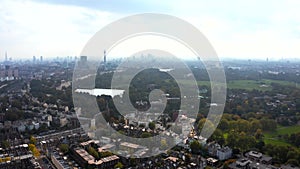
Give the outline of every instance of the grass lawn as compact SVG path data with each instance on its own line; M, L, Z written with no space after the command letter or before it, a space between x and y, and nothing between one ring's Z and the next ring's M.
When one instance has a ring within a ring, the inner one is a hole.
M266 84L262 81L246 80L235 80L233 81L229 81L227 84L228 88L231 89L240 89L251 90L255 89L264 91L269 90L270 90L273 88L267 84ZM268 86L262 87L260 86L264 84Z
M228 88L233 89L242 89L251 90L255 89L263 91L271 90L272 88L271 83L276 83L281 85L290 86L296 86L296 84L292 82L277 80L261 79L263 80L254 81L256 80L236 80L227 82Z
M228 133L224 133L223 135L226 140L228 137Z
M277 132L278 134L282 135L286 134L290 134L300 132L300 127L299 125L295 125L295 126L284 127L282 126L278 127Z
M275 80L264 79L260 80L234 80L227 82L227 88L232 89L240 89L251 90L255 89L263 91L273 90L272 89L271 83L277 83L281 85L288 86L296 86L296 84L292 82L285 81L279 80ZM210 82L208 81L198 81L198 85L203 86L203 85L210 86ZM299 87L300 89L300 86Z
M210 81L197 81L197 84L200 86L206 86L210 87L211 83L210 85ZM178 81L183 84L185 84L189 85L193 84L193 81L183 80Z
M297 83L282 80L277 80L263 79L262 81L267 84L276 83L283 85L292 86L294 86L295 88L296 84ZM299 87L298 85L297 87Z
M264 135L264 141L267 145L268 144L282 145L287 146L292 146L292 145L288 143L283 140L278 138L278 135L282 135L295 133L300 132L300 126L296 125L294 126L285 127L281 126L278 126L277 130L274 132L265 132Z
M264 138L264 140L265 144L269 144L283 146L293 146L291 144L284 142L286 141L276 139L268 138Z
M296 84L292 82L285 81L279 80L275 80L263 79L261 80L234 80L227 82L227 88L230 89L239 89L252 90L254 89L262 91L267 91L272 90L272 88L271 83L275 83L286 86L296 86ZM197 84L200 86L205 86L210 87L211 85L210 81L197 81ZM192 85L193 83L193 81L183 80L179 80L178 82L184 85ZM120 85L116 87L120 87L125 85ZM298 88L300 88L300 85L298 85Z

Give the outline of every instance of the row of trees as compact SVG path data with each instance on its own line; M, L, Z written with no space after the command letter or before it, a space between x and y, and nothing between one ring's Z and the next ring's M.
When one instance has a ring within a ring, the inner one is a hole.
M63 86L63 90L56 90L56 86L57 86L61 83L54 80L48 80L44 79L40 80L34 80L36 79L30 81L30 89L31 87L30 93L35 97L39 99L39 101L48 103L53 104L57 104L58 99L59 100L61 105L70 107L71 108L73 107L72 96L72 92L71 87L66 88L64 87Z
M300 146L300 132L296 132L298 133L293 133L287 136L287 138L285 138L288 142L298 147Z
M264 131L275 131L277 127L277 124L275 120L267 118L257 119L255 118L243 119L239 116L237 115L233 115L225 114L221 120L218 126L218 128L224 131L228 131L232 130L241 132L250 133L254 133L259 129L263 130Z
M281 145L276 145L268 144L263 147L263 152L273 157L274 161L280 163L286 163L294 165L299 166L300 162L300 151L299 149L294 147Z
M222 145L226 145L234 149L234 152L244 152L250 150L256 150L272 156L275 162L282 164L283 163L293 164L298 166L300 163L300 149L296 147L300 146L300 132L298 133L291 134L285 137L286 141L296 146L295 147L291 146L280 145L266 144L264 142L264 132L272 132L276 130L277 125L275 120L264 117L260 115L255 118L253 114L247 115L245 119L240 116L231 114L224 114L217 128L209 139L208 141L215 141ZM191 146L192 152L198 152L202 147L197 142L192 142L190 146ZM198 123L198 132L202 129L204 122L208 119L201 119Z
M224 114L217 127L224 133L228 133L233 131L239 133L243 132L249 135L249 134L254 136L257 132L268 131L275 131L277 127L277 124L275 120L266 118L258 119L253 118L245 119L244 119L237 115L228 114ZM203 118L198 121L198 131L200 132L202 129L205 122L211 127L215 127L214 124L207 119Z

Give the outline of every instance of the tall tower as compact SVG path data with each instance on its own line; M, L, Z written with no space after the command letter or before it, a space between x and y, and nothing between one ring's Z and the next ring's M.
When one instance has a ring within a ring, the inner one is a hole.
M104 64L106 64L106 50L104 50Z
M5 53L5 61L8 61L7 50Z
M36 59L36 58L37 57L33 56L33 61L32 59L33 63L35 63Z

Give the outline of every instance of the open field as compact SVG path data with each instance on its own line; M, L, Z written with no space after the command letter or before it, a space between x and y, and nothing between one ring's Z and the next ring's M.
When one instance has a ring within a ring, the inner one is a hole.
M277 133L281 135L288 134L290 134L300 132L300 126L299 125L295 125L295 126L284 127L280 127L277 129Z
M264 79L260 80L235 80L227 82L227 87L230 89L239 89L252 90L254 89L264 91L271 90L272 88L271 84L274 83L287 86L296 86L296 84L292 82L277 80ZM208 81L198 81L198 85L202 86L207 85L205 86L210 86L210 82ZM300 86L298 86L299 87L300 89Z
M291 144L284 142L286 141L276 139L274 138L264 138L264 140L265 144L269 144L283 146L293 146Z
M269 90L273 89L272 88L269 84L263 82L265 81L261 80L263 81L246 80L235 80L233 81L229 81L227 84L229 89L240 89L251 90L255 89L264 91Z
M283 140L278 138L278 135L284 135L286 134L291 135L289 134L300 132L300 126L296 125L294 126L285 127L281 126L278 126L277 130L274 132L265 132L264 135L264 142L267 144L283 145L287 145L291 146L291 144L287 143Z

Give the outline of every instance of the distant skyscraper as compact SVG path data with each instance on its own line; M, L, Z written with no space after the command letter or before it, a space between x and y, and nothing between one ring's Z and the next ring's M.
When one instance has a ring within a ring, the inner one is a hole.
M106 50L104 50L104 64L106 64Z
M87 56L80 56L80 57L77 62L77 64L81 69L85 69L89 67L88 66Z
M8 61L7 50L5 53L5 61Z
M34 55L33 57L33 62L37 61L36 60L36 57Z
M43 62L43 56L40 56L40 62Z
M83 63L87 62L87 56L80 56L80 61Z

